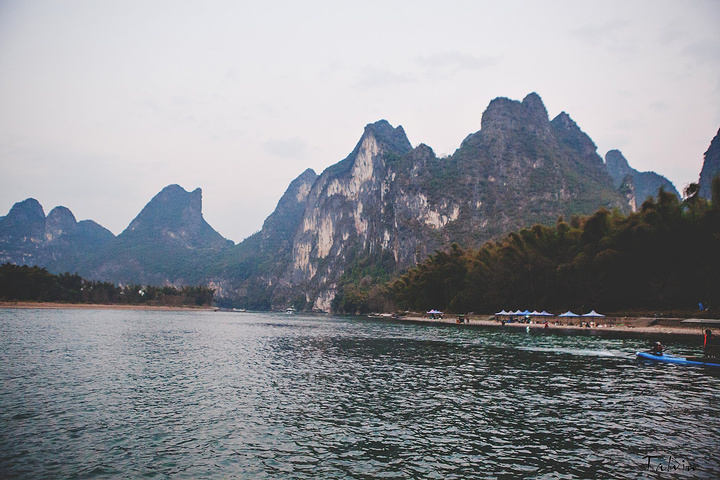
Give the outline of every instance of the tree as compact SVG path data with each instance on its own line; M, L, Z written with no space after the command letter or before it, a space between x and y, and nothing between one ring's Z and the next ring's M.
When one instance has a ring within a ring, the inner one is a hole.
M684 203L690 206L691 211L692 215L692 222L695 223L695 207L697 203L699 196L700 188L698 183L690 183L684 190Z

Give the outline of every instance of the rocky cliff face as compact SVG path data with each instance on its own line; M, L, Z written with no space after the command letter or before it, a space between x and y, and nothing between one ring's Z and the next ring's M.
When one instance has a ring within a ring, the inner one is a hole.
M308 169L292 181L272 213L266 220L261 230L234 247L224 252L210 269L209 285L216 290L217 296L229 306L238 305L254 309L270 309L280 277L290 264L294 237L299 227L306 209L308 197L318 176L312 169Z
M605 163L608 172L613 179L614 185L620 189L625 182L631 181L634 186L635 193L635 197L633 201L638 207L649 197L657 197L658 192L661 187L667 192L672 193L679 198L680 196L674 185L666 178L654 172L640 172L630 167L628 162L619 150L611 150L606 154Z
M395 177L387 165L393 159L409 152L412 148L401 126L393 129L385 120L367 126L362 137L353 151L346 159L325 170L315 182L309 194L305 211L299 227L294 236L291 262L282 278L279 299L283 300L292 292L303 292L308 302L328 312L337 282L344 269L343 265L353 261L358 254L371 254L381 249L390 249L394 222L392 211L388 209L392 204L386 198Z
M704 161L699 180L700 191L699 194L706 199L711 199L712 195L711 187L713 178L720 175L720 128L718 132L711 142L710 146L704 155Z
M618 190L625 197L632 212L636 212L638 209L637 199L637 195L633 180L633 176L628 173L623 179Z
M71 210L60 206L53 209L46 218L42 207L37 200L31 198L14 205L7 216L0 218L0 263L8 262L20 265L39 265L56 272L75 272L79 270L83 259L100 250L115 237L111 232L92 221L77 222Z
M552 223L559 215L590 214L601 206L629 210L628 200L615 188L593 143L564 112L551 122L539 96L531 93L521 102L502 98L494 100L483 114L480 131L467 137L451 157L438 159L429 147L422 145L412 149L401 127L393 128L385 120L369 125L352 153L344 160L323 172L312 187L301 224L294 237L291 261L272 297L277 308L301 293L313 308L328 311L343 273L357 265L382 261L386 266L389 255L396 271L423 260L436 249L446 247L453 242L475 246L495 236L531 223Z
M481 130L465 139L461 146L449 160L448 175L453 181L454 188L463 194L458 198L466 200L465 208L461 208L460 223L464 222L464 236L474 239L476 243L528 224L553 222L561 215L588 213L602 206L626 208L626 203L613 186L593 143L566 114L562 113L551 122L539 97L531 93L521 102L504 99L493 100L483 114Z
M289 250L292 245L293 239L306 208L310 192L318 176L312 169L307 169L302 174L292 181L273 212L265 221L260 233L262 240L262 252L276 254L280 251Z

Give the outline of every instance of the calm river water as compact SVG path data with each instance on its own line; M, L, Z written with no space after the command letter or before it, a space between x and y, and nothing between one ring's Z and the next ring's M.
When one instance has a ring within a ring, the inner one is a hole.
M446 479L461 478L720 478L720 373L709 369L645 363L634 359L634 351L647 348L649 338L608 335L567 335L511 329L415 324L357 318L247 313L92 310L5 310L0 311L0 478L239 478L243 479L350 478ZM700 353L697 341L664 339L674 353Z

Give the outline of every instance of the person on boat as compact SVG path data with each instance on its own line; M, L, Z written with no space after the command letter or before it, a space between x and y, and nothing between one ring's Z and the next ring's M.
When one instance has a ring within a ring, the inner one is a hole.
M655 343L651 349L650 353L654 355L662 356L664 348L662 344L659 341Z
M720 353L720 345L718 345L717 338L713 335L711 329L706 329L704 337L704 355L707 357L713 357L718 356L718 353Z

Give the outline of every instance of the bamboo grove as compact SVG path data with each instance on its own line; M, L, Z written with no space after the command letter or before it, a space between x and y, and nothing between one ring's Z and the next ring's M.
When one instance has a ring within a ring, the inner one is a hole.
M477 250L454 245L447 251L438 251L424 262L387 285L387 294L398 309L423 310L434 308L455 312L493 312L505 308L562 310L571 309L586 311L592 309L614 312L632 310L657 311L698 309L700 304L720 309L720 177L713 182L713 203L698 196L696 183L686 189L686 199L682 202L674 195L661 190L656 199L649 197L637 212L627 215L603 209L588 217L572 217L569 221L559 218L554 226L536 225L508 235L501 240L487 243Z

